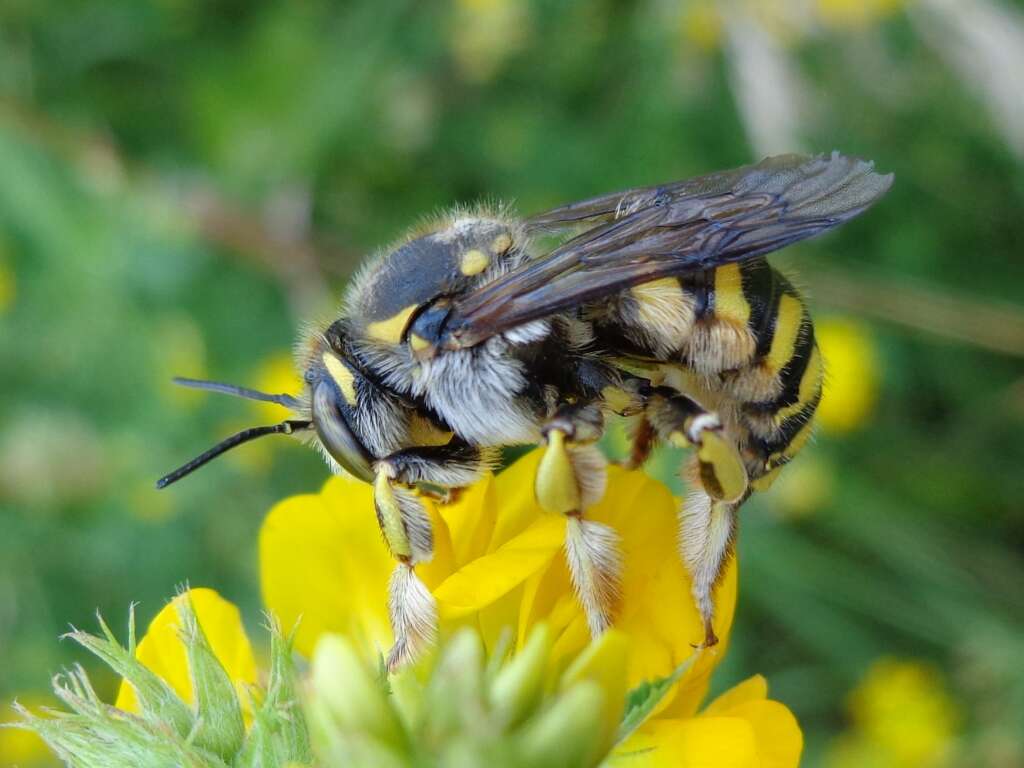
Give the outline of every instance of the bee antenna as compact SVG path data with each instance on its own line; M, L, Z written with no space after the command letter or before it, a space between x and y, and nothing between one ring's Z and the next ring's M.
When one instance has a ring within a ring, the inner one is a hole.
M274 425L254 427L243 430L217 444L172 472L159 479L156 484L156 489L162 489L186 476L231 449L257 438L272 434L291 434L296 431L309 428L311 422L305 421L288 420Z
M300 405L298 399L288 394L271 394L252 389L220 382L201 380L182 377L173 377L173 383L185 387L210 391L236 396L248 399L279 404L291 408L296 408Z

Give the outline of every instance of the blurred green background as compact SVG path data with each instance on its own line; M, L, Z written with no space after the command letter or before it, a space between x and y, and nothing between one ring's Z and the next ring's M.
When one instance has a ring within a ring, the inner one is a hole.
M255 538L265 510L285 495L317 489L327 474L316 454L283 440L250 444L168 492L155 492L154 479L231 430L276 417L245 403L171 388L171 374L203 376L272 388L289 385L288 351L302 321L331 315L347 276L366 254L436 208L486 197L515 200L523 212L611 190L732 167L774 152L844 150L896 173L895 188L876 209L829 237L792 248L775 261L797 271L812 300L832 374L818 441L742 516L740 608L730 652L715 687L761 671L805 729L807 766L1024 766L1024 344L1024 95L1024 3L1005 0L780 0L760 3L464 0L443 3L196 0L3 0L0 17L0 701L44 702L49 674L85 657L57 636L71 625L93 628L96 608L122 626L128 603L139 600L139 623L147 623L180 583L215 587L259 620ZM48 764L28 738L0 731L0 765ZM661 455L650 470L671 480L672 457ZM111 695L116 681L95 668L103 693Z

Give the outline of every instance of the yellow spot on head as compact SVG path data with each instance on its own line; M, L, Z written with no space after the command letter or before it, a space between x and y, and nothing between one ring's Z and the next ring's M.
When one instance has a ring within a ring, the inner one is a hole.
M343 363L332 352L323 352L322 359L329 373L339 388L347 404L351 406L356 405L356 392L354 382L354 376L351 370Z
M490 245L490 250L496 255L502 255L508 251L512 244L512 238L508 233L504 233L494 238Z
M467 276L471 276L479 274L487 268L490 262L490 257L479 249L471 249L462 254L460 264L461 273Z
M374 340L391 344L399 344L403 334L412 315L417 309L417 305L410 305L391 317L380 321L369 323L366 328L367 335Z

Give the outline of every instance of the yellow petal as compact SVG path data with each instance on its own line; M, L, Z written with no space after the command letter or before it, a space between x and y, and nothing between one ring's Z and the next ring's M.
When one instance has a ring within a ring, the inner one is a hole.
M731 717L740 718L749 723L754 732L757 745L758 763L759 768L798 768L803 746L803 736L795 717L789 709L779 702L768 700L746 702L733 707L728 711Z
M473 559L486 553L495 525L497 507L494 490L494 480L492 475L487 475L484 479L463 491L453 503L443 505L438 509L446 523L451 535L456 567L461 567Z
M680 720L656 720L638 731L616 750L612 764L624 768L762 768L759 758L756 734L751 724L740 718L715 717Z
M765 700L767 696L767 680L761 675L754 675L720 695L712 702L704 708L701 715L714 715L725 714L734 707L752 701Z
M494 499L497 506L497 515L492 536L488 548L489 553L494 551L526 529L539 517L544 514L537 504L534 494L534 480L540 460L543 454L543 449L536 449L522 457L494 478Z
M534 524L490 554L474 560L448 577L434 592L439 604L441 619L456 619L483 608L509 592L548 564L561 549L564 539L565 519L556 515L537 519Z
M256 678L255 662L251 645L245 633L238 608L211 589L197 588L178 596L164 607L151 622L136 650L136 656L144 665L166 681L183 700L190 703L194 701L186 651L179 635L180 622L178 608L182 600L190 600L200 625L214 653L240 692L245 685L254 683ZM138 703L133 687L122 681L115 706L129 711L139 712Z
M448 524L439 510L443 509L427 498L421 498L430 521L433 535L433 555L429 561L416 566L416 571L420 578L429 589L433 590L447 578L456 568L456 560Z
M290 497L274 506L262 526L259 543L261 587L265 606L281 620L286 631L299 623L295 649L309 657L320 635L327 631L346 635L366 653L373 654L387 650L393 642L387 614L387 584L394 562L383 543L375 517L371 486L353 479L334 477L327 482L321 494Z

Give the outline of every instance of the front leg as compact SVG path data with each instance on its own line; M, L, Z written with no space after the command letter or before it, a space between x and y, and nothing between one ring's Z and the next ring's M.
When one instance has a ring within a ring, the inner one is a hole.
M565 515L567 519L565 550L572 582L585 613L591 633L596 636L611 626L618 609L621 592L621 559L618 534L611 527L584 517L585 509L600 500L604 493L606 478L606 461L596 445L603 428L603 416L596 406L565 405L560 408L542 429L547 445L535 478L535 492L538 503L547 511Z
M389 455L375 463L374 499L376 514L386 543L397 563L389 584L389 616L395 640L386 662L391 670L417 657L422 650L433 642L437 628L437 608L435 599L414 571L416 565L430 561L433 555L433 531L427 512L413 485L421 482L443 487L461 487L472 482L493 463L493 454L458 440L446 445L405 449Z

